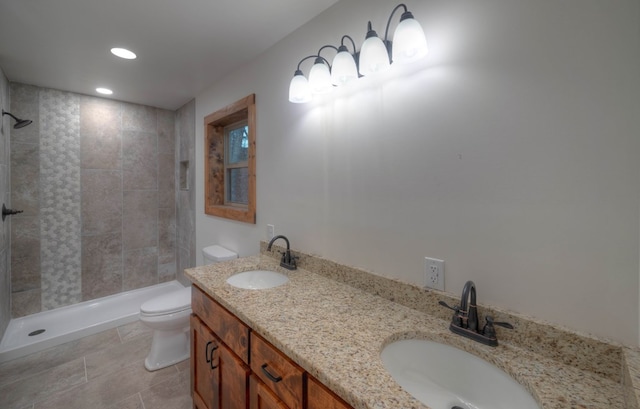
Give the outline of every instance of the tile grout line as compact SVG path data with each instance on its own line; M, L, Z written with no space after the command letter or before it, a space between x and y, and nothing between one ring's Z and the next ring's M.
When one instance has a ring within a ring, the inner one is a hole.
M141 392L138 392L137 394L142 405L142 409L146 409L144 402L142 398Z
M83 359L84 366L85 378L87 383L89 382L88 375L86 360L86 356L84 356Z

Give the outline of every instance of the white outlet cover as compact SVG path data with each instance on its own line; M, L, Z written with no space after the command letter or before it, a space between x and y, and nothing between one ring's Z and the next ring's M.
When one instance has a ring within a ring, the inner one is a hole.
M442 291L445 289L444 282L444 260L437 259L425 257L424 261L425 287L435 289Z

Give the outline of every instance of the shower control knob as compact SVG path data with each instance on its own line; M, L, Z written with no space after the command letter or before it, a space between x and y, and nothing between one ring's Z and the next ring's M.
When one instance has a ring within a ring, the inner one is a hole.
M6 208L6 207L3 203L2 210L2 221L4 221L7 216L12 215L18 214L24 212L21 210L15 210Z

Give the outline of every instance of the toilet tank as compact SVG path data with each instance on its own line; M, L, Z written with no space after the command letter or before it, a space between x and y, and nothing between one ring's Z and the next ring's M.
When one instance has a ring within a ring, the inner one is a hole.
M232 260L238 258L238 254L234 252L219 245L212 245L202 249L204 264L207 265L216 263L224 261Z

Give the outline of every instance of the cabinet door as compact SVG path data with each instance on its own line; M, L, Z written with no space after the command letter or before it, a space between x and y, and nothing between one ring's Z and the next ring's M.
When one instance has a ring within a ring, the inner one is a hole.
M219 349L219 382L221 386L219 390L220 394L220 409L248 409L249 405L249 383L250 369L222 343Z
M250 384L250 409L288 409L286 405L277 397L271 391L271 390L254 375L251 375Z
M218 351L220 344L210 330L196 316L192 315L191 320L191 379L194 403L194 407L198 409L220 409L219 394L219 355Z
M345 402L314 378L308 375L307 382L307 409L352 409L352 407Z

